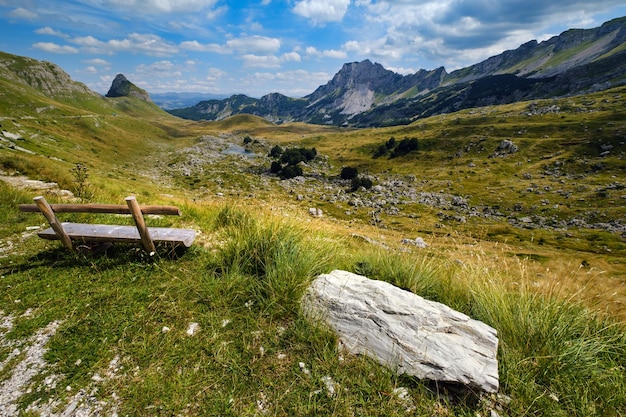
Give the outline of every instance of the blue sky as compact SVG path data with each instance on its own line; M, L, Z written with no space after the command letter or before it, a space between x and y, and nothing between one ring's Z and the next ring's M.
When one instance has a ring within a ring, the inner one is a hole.
M396 72L404 74L443 66L449 71L473 64L534 39L543 41L570 28L591 28L613 18L626 16L626 1L620 0L269 0L0 0L0 51L50 61L60 66L74 79L103 94L107 92L115 75L120 73L150 93L189 92L212 94L242 93L256 98L275 91L295 98L312 93L319 86L327 83L341 68L344 63L368 59Z

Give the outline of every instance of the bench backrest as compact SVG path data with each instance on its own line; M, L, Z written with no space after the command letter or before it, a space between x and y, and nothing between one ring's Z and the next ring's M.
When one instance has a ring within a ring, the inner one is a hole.
M58 220L55 213L95 213L128 214L132 215L143 245L145 250L151 255L156 253L156 248L153 240L143 218L143 214L177 215L181 215L180 211L177 207L171 206L139 206L134 196L130 196L125 199L127 205L95 204L54 204L50 205L43 196L38 196L34 198L35 204L23 204L19 205L19 209L24 212L41 212L47 219L51 227L67 249L73 250L73 244L71 239L65 231L62 225Z
M56 213L85 213L122 214L132 214L129 206L109 204L49 204L50 208ZM166 215L176 215L180 216L181 212L179 208L174 206L163 206L152 205L148 206L140 206L141 214ZM41 212L40 208L35 204L19 204L19 210L23 212Z

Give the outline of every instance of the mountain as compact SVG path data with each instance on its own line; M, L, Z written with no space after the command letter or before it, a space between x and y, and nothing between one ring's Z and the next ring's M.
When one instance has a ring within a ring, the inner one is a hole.
M125 97L129 96L138 98L144 101L151 103L152 101L148 93L144 90L138 87L127 79L123 74L118 74L113 81L111 86L106 96L111 98L118 97Z
M99 96L83 84L72 80L68 74L55 64L45 61L40 61L30 58L17 56L6 53L0 52L0 76L11 82L27 86L42 93L47 96L61 98L70 97L76 94L92 96Z
M448 73L443 67L428 71L421 70L414 74L404 76L385 69L379 64L367 60L345 64L329 82L302 99L291 98L275 93L257 99L238 94L227 99L202 101L193 106L168 111L176 116L196 120L219 120L235 114L254 114L275 122L294 121L341 126L365 127L404 124L419 118L479 106L510 103L518 101L573 95L602 90L626 83L626 17L610 20L596 29L571 29L540 43L534 40L474 65Z

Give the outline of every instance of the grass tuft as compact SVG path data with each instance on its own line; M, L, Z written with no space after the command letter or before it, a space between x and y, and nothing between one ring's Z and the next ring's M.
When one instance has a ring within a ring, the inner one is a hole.
M264 312L277 318L294 313L298 310L299 301L304 291L314 276L327 271L331 259L335 253L329 246L329 242L308 238L308 231L288 222L255 218L227 206L216 216L218 225L226 226L226 243L219 251L219 272L227 276L238 276L248 282L250 295Z

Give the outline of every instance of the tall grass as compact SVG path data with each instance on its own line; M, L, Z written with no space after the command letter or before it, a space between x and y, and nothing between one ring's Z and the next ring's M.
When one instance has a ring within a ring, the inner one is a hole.
M314 276L327 271L331 262L336 257L336 249L331 242L291 222L252 216L227 205L218 213L216 221L218 227L223 227L226 243L219 249L219 265L212 267L221 274L227 276L237 276L250 281L249 288L254 299L264 311L276 317L292 314L298 310L298 303L304 291Z
M22 403L69 397L64 386L86 387L95 373L105 374L109 362L118 355L122 366L114 378L100 386L99 396L119 405L119 414L132 415L411 415L471 416L488 414L498 404L501 416L626 416L626 339L624 326L584 308L577 300L563 298L557 291L540 293L522 280L526 261L515 258L498 263L478 253L459 259L461 254L432 249L410 253L359 245L336 236L330 237L310 226L227 204L188 210L193 221L211 231L209 247L194 246L178 260L163 257L146 264L136 252L122 247L104 256L93 258L69 255L61 248L41 251L27 242L33 252L0 260L3 285L0 289L4 312L19 318L9 335L12 339L25 338L52 320L64 320L58 334L51 340L47 360L55 365L50 371L64 376L64 382L51 392L34 388ZM496 328L500 339L498 352L501 393L511 398L509 402L497 398L477 403L469 401L454 402L432 394L427 383L396 375L364 357L353 357L337 350L335 336L300 315L299 300L311 280L317 275L339 267L382 280L446 304ZM25 199L23 193L1 194L2 213L14 212L6 207ZM400 386L408 389L412 410L392 392ZM190 322L198 322L201 330L192 337L185 334ZM324 380L335 383L336 393L328 396ZM38 306L32 318L22 315L31 306Z
M556 288L546 292L540 292L524 281L525 266L523 261L502 262L498 265L477 253L473 254L471 262L450 262L447 256L435 257L430 254L391 254L387 251L377 250L359 253L351 270L376 279L384 280L433 300L440 301L497 329L500 342L498 354L501 392L513 398L505 407L508 415L521 416L619 416L626 415L626 329L624 325L590 309L574 297L565 298ZM523 281L512 286L514 274Z

